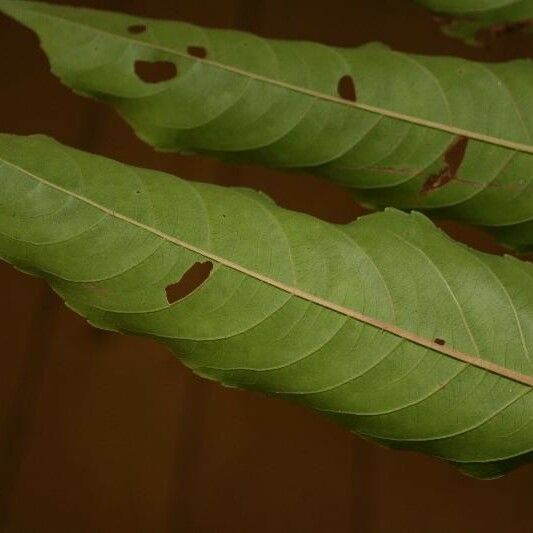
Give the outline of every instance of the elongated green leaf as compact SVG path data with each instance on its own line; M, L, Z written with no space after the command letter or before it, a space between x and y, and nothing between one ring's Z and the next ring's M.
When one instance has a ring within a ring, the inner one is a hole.
M450 35L460 38L471 44L477 44L485 38L513 32L526 32L531 33L533 29L533 0L415 0L419 3L438 13L449 17L445 22L444 31Z
M69 305L98 327L155 338L171 348L193 371L224 384L267 392L310 406L360 434L390 446L418 450L452 462L476 476L494 477L533 456L533 264L479 253L452 241L423 216L389 209L341 227L279 208L264 196L255 192L187 182L158 172L136 169L62 146L47 138L0 135L0 256L25 271L44 277ZM210 261L213 267L210 277L194 292L171 304L166 289L182 278L194 263Z
M528 249L533 246L533 63L524 60L506 64L481 64L458 59L414 56L393 52L377 44L352 50L333 48L311 43L270 41L240 32L207 30L183 23L147 20L125 15L9 0L0 0L0 8L38 33L56 74L75 90L113 104L143 139L160 149L206 153L279 167L308 169L352 187L366 204L423 209L435 214L494 228L511 246Z

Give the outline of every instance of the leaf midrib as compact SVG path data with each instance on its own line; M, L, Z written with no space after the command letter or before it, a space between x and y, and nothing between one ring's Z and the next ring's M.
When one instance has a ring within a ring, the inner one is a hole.
M101 29L89 24L81 23L58 15L30 10L35 14L57 20L84 28L88 28L95 32L129 42L139 46L143 46L178 56L189 61L207 65L212 67L231 72L237 75L286 89L319 99L363 111L435 130L497 146L533 155L533 145L518 142L500 138L485 134L398 112L381 107L343 99L337 96L324 93L265 76L212 60L205 58L198 58L171 48Z
M376 328L413 343L462 362L533 388L533 376L527 375L476 356L455 349L445 345L441 346L433 341L384 321L364 314L358 311L338 304L255 271L240 264L210 252L159 230L96 202L78 193L49 181L8 160L0 158L3 163L48 187L97 209L117 219L146 231L164 240L201 256L214 262L257 280L284 292L360 322Z

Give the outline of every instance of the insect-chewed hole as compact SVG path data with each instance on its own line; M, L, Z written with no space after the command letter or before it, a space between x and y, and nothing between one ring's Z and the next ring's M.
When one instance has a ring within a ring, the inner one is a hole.
M458 137L446 151L444 155L445 165L438 173L430 175L422 185L421 194L425 195L433 191L443 187L458 177L459 170L465 158L467 149L469 144L469 139L466 137Z
M442 339L438 338L434 340L435 344L442 346L446 345L446 341Z
M206 48L201 46L190 46L187 48L187 52L190 56L202 59L204 59L207 57L208 53Z
M213 263L209 261L202 263L198 262L191 266L185 273L180 280L173 284L166 287L165 291L167 300L169 304L176 303L192 293L200 287L210 277L213 267Z
M147 27L143 24L133 24L135 25L130 25L128 28L128 32L132 34L139 34L144 33L147 29Z
M174 63L167 61L157 61L153 62L138 60L135 63L135 73L141 80L147 83L159 83L172 80L177 76L178 72L176 65Z
M357 102L357 94L355 84L353 77L349 75L344 75L339 81L337 90L340 97L348 101Z

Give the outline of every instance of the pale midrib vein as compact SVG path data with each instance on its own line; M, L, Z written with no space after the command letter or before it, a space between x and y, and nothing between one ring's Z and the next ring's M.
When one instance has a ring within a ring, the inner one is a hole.
M46 180L9 161L2 159L4 163L43 184L53 189L76 199L126 223L133 225L158 237L219 264L297 297L376 328L436 352L450 357L459 361L533 388L533 377L513 370L472 355L454 349L447 346L442 346L432 341L379 319L368 316L358 311L335 303L257 272L244 266L200 248L163 232L155 228L106 207L82 195Z
M56 15L40 12L34 12L39 15L53 19L58 19L64 22L90 29L96 32L130 42L140 46L156 49L194 62L199 63L230 72L240 76L279 87L323 100L409 123L463 137L533 155L533 146L526 144L499 138L489 135L437 122L356 101L355 102L332 95L327 94L255 73L205 58L198 58L171 48L121 35L110 31L106 31L88 24L84 24Z

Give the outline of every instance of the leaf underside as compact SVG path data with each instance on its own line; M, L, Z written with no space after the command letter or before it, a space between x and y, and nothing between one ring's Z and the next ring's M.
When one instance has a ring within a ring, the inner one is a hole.
M505 64L482 64L455 58L406 55L374 43L357 49L340 49L307 42L274 41L235 31L207 30L184 23L146 19L126 15L13 0L0 0L0 9L37 32L55 74L76 91L110 103L131 124L141 138L159 149L212 154L226 160L254 162L280 168L308 170L346 185L368 206L426 210L430 214L490 227L503 242L516 249L533 250L533 62L524 60Z
M454 242L422 215L389 209L346 225L335 225L280 208L259 192L188 182L158 172L134 168L65 147L48 138L0 135L0 257L24 271L43 277L68 304L96 327L155 338L170 348L191 370L229 386L261 391L309 406L365 437L391 447L414 450L439 457L478 477L495 477L532 458L533 442L533 265L508 257L489 256ZM212 262L205 281L193 292L170 304L168 290L197 264ZM492 372L449 356L445 350L456 350L497 369ZM501 374L504 370L523 377L524 383ZM371 325L369 319L380 321L384 326Z
M470 44L478 45L496 38L518 32L533 33L533 0L415 0L420 4L440 14L445 16L443 29L448 35L459 38Z

